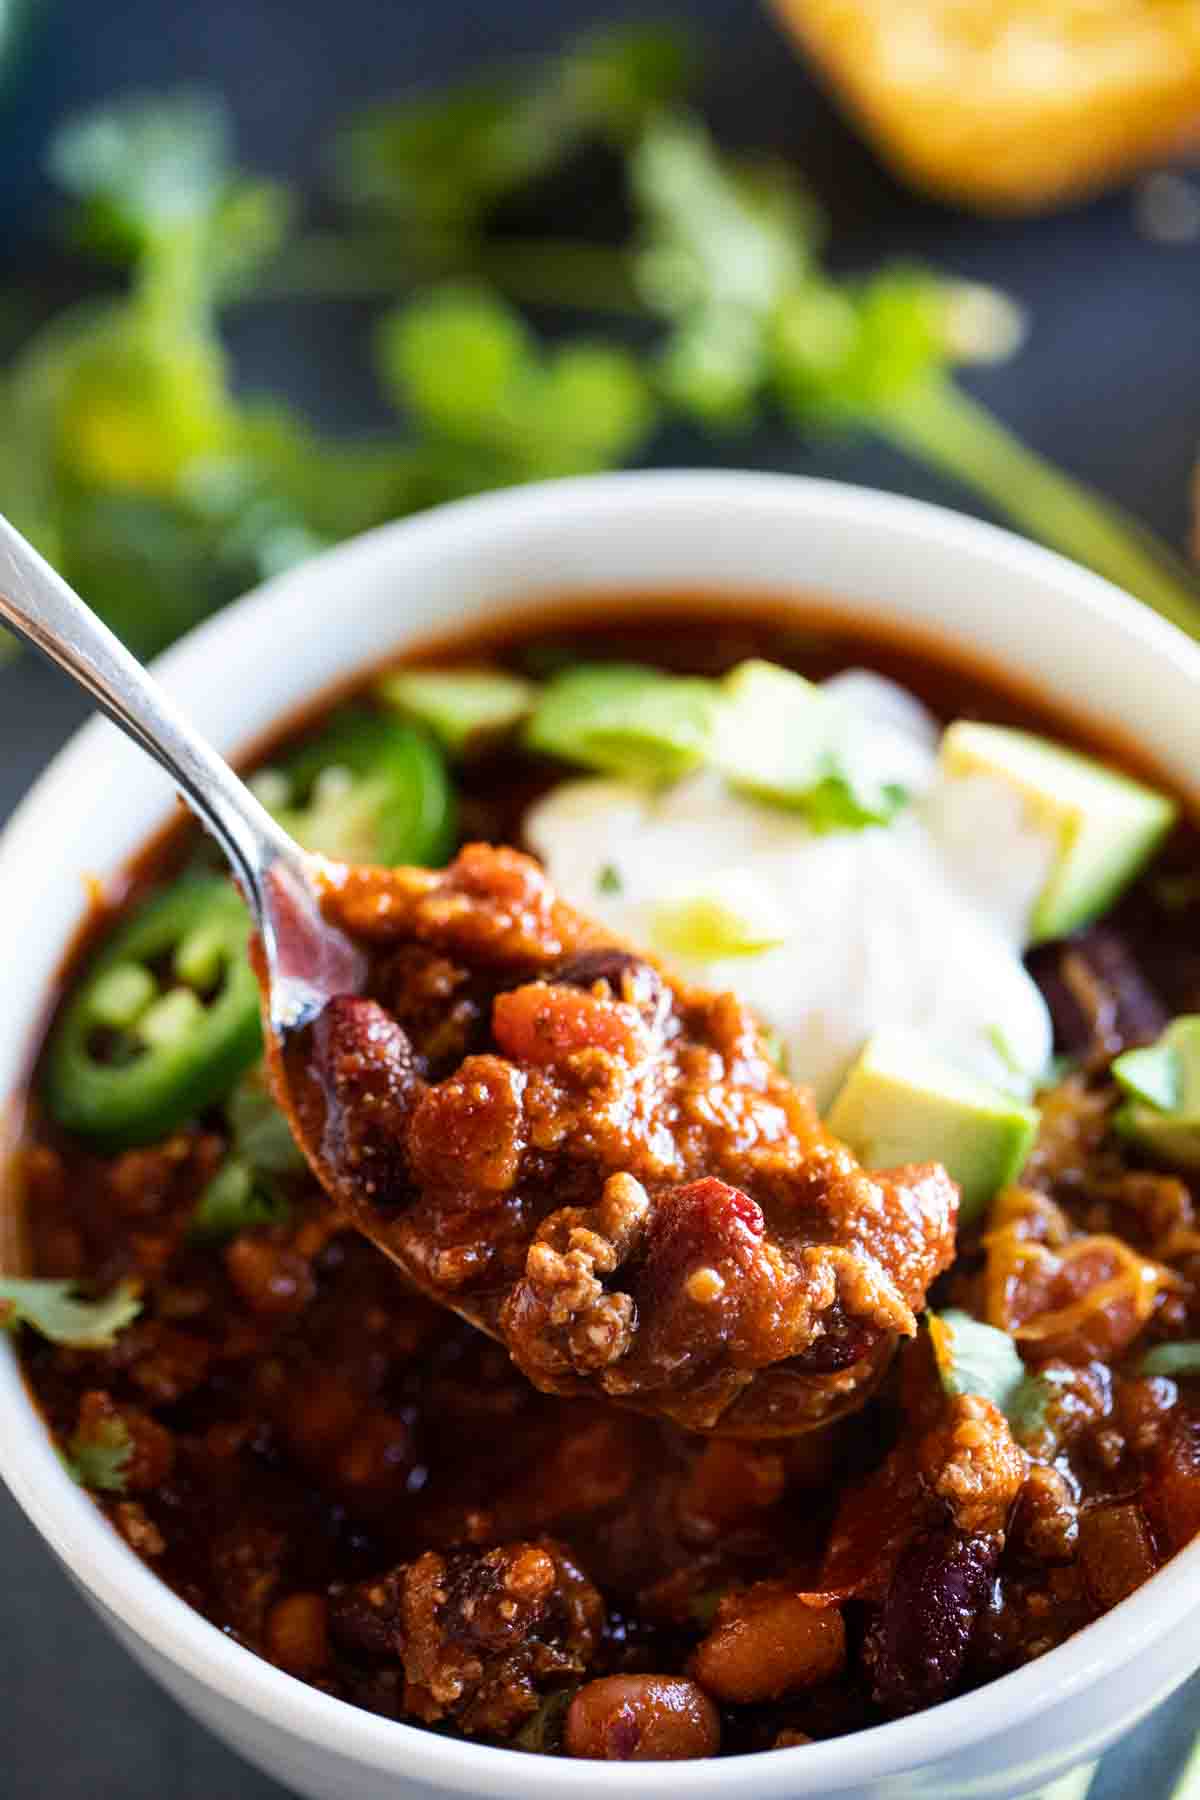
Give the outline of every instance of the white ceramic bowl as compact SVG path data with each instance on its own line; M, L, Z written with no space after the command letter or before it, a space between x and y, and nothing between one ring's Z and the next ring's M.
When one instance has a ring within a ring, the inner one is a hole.
M566 482L470 501L376 532L275 581L190 636L156 665L161 678L220 749L233 753L310 695L407 643L544 595L704 589L740 596L817 596L833 612L940 638L1010 670L1080 716L1136 738L1185 787L1200 762L1200 650L1100 580L1012 536L930 506L833 484L762 475L662 473ZM237 1646L179 1600L130 1552L64 1472L6 1352L0 1358L0 1471L34 1524L126 1647L186 1708L252 1761L312 1800L420 1800L447 1794L526 1800L798 1799L802 1796L997 1800L1028 1793L1075 1762L1096 1755L1200 1665L1200 1541L1118 1608L1036 1663L924 1714L819 1746L702 1764L623 1766L547 1760L444 1738L374 1717L310 1689ZM0 842L0 942L7 946L0 1026L0 1096L19 1093L56 968L84 907L84 875L115 871L162 820L172 802L168 782L108 724L87 725L32 791Z

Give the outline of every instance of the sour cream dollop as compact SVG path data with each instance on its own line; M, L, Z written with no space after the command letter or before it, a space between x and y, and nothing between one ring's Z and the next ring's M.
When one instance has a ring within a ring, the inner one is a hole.
M780 1040L791 1079L812 1084L820 1107L829 1105L853 1059L872 1032L893 1027L919 1032L932 1050L998 1087L1027 1092L1050 1060L1052 1033L1045 1001L1021 962L1029 917L1054 855L1053 841L1027 821L1019 794L991 776L948 776L937 764L937 724L909 692L867 671L853 670L827 685L874 730L904 735L910 804L889 825L814 834L798 814L751 799L708 769L658 791L611 778L566 781L537 802L525 819L525 835L563 895L626 939L656 949L682 977L740 994ZM665 952L655 936L665 908L708 893L729 896L749 920L768 921L771 947L748 954L702 958Z

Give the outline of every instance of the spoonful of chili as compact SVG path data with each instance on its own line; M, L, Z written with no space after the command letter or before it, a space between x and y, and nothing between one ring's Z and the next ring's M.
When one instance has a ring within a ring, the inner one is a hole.
M120 643L9 523L0 518L0 618L76 679L123 730L160 762L225 853L250 907L273 1087L301 1149L338 1212L393 1260L416 1288L504 1343L517 1365L544 1392L600 1395L696 1430L759 1436L807 1432L861 1406L878 1385L900 1337L913 1335L928 1285L952 1259L958 1192L938 1164L868 1174L822 1127L810 1093L783 1078L755 1021L736 999L677 982L558 898L536 862L513 849L471 844L445 869L351 867L306 853L281 828Z

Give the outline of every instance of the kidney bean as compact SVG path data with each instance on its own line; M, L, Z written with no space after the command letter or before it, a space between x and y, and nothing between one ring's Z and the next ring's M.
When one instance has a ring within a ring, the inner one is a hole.
M715 1756L720 1744L720 1724L715 1705L695 1682L683 1678L651 1675L608 1676L585 1684L575 1696L567 1713L564 1734L564 1748L572 1757L626 1761L679 1760Z
M554 982L586 989L601 981L606 982L615 998L625 1000L637 1007L649 1025L658 1024L671 1003L664 982L652 966L631 952L611 947L582 952L568 959L550 972L548 979Z
M1129 1044L1153 1041L1165 1027L1169 1015L1143 975L1125 939L1109 926L1097 926L1062 945L1047 946L1034 952L1029 965L1051 1012L1057 1048L1064 1052L1083 1055L1094 1049L1111 1055Z
M969 1537L952 1530L929 1532L911 1544L899 1561L880 1614L864 1645L864 1658L873 1670L875 1700L891 1713L913 1712L948 1697L960 1677L974 1624L999 1555L1002 1539Z

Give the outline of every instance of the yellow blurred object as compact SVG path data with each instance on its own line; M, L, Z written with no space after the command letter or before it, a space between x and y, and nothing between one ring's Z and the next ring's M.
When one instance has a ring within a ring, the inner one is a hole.
M1200 139L1200 0L772 0L775 9L838 89L886 157L912 182L945 197L992 211L1034 210L1085 193Z

